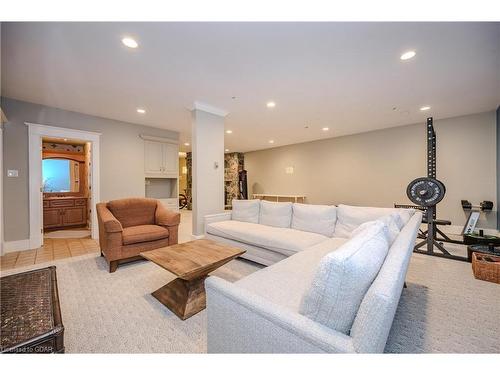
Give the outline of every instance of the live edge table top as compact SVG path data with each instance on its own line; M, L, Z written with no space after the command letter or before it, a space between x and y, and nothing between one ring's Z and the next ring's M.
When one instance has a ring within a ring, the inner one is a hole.
M245 251L231 246L220 244L210 240L205 239L201 239L144 252L139 255L151 261L170 272L174 273L179 278L185 280L193 280L207 275L211 272L233 259L243 254Z

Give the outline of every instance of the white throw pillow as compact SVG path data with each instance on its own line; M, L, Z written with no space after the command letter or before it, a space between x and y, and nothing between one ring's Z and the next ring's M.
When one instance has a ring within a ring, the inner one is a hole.
M337 222L335 228L334 237L349 238L352 231L365 222L377 220L381 217L395 213L399 216L397 219L397 224L400 231L406 224L414 213L414 210L408 209L385 208L373 207L361 207L344 205L340 204L337 208Z
M244 222L257 223L259 222L260 204L260 200L256 199L250 200L240 200L232 199L232 208L231 219L234 220Z
M290 228L291 221L292 215L292 202L271 202L262 200L260 204L260 212L259 223L261 224L275 227Z
M409 221L413 215L414 215L416 210L414 209L398 209L398 214L401 221L402 222L399 229L401 230Z
M334 232L336 219L336 206L317 205L294 203L292 209L292 217L291 228L298 230L316 233L324 235L328 237L332 237Z
M337 249L331 252L322 258L309 289L303 297L299 311L302 314L319 323L348 335L360 305L365 295L380 269L388 252L389 247L384 230L385 225L380 221L370 226Z
M399 216L395 213L390 214L392 215L387 215L380 218L374 221L365 222L359 226L352 232L350 236L351 238L357 235L372 225L376 224L378 222L382 222L385 226L384 231L386 234L388 241L390 247L400 233L400 231L397 222L399 220Z

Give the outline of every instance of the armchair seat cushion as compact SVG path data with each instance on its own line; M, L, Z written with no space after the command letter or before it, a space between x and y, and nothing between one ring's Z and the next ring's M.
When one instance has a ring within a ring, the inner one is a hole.
M161 226L155 225L138 225L124 228L122 236L124 245L153 241L167 238L169 237L169 233L168 229Z

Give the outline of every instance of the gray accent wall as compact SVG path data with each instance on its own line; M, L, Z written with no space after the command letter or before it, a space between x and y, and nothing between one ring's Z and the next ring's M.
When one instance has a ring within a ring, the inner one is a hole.
M422 123L399 127L252 152L245 153L245 168L248 172L248 193L286 194L305 194L309 204L346 204L366 206L392 207L394 203L411 203L406 196L406 188L409 182L417 177L426 176L426 127L424 118ZM461 199L467 199L476 205L483 200L495 201L497 194L497 157L496 116L495 111L434 121L434 125L437 136L437 177L447 186L446 198L438 205L438 218L451 220L453 225L463 226L467 217L461 206ZM497 212L482 213L479 225L486 228L497 228ZM285 167L294 167L294 173L288 175L285 171ZM333 123L331 129L336 131Z
M144 146L140 134L178 139L178 132L171 131L97 117L2 97L1 106L7 116L8 122L4 124L3 146L4 222L4 241L24 240L29 238L29 187L28 154L28 127L23 123L28 122L40 124L102 133L100 145L100 198L104 201L126 197L145 195L144 165ZM6 177L7 169L17 169L20 177L14 178ZM136 115L132 108L131 116Z

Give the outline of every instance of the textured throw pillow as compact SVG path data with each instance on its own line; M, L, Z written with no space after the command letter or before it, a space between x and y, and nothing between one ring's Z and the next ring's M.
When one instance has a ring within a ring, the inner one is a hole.
M399 217L396 213L392 213L394 214L384 216L374 221L365 222L356 228L351 234L351 238L357 235L372 225L376 224L377 222L381 222L385 225L384 232L386 234L388 241L390 247L400 232L399 227L397 223L399 219Z
M336 216L336 206L316 205L294 203L292 209L292 219L291 228L299 230L321 234L328 237L332 237L335 228Z
M292 213L292 202L271 202L262 200L260 204L260 212L259 223L261 224L275 227L290 228Z
M258 223L259 219L260 205L260 200L256 199L250 200L236 200L232 199L232 208L231 219L238 221L254 223Z
M352 231L365 222L377 220L381 217L395 213L398 215L397 220L398 228L401 230L406 224L414 213L414 210L408 209L385 208L373 207L361 207L344 205L340 204L337 208L337 221L334 234L335 237L349 238Z
M409 221L414 214L415 213L415 209L398 209L398 213L400 221L399 226L400 231Z
M376 277L387 255L389 246L384 231L385 226L381 221L370 226L337 249L326 255L320 262L310 287L302 299L299 313L319 323L348 335L360 305L371 284Z

